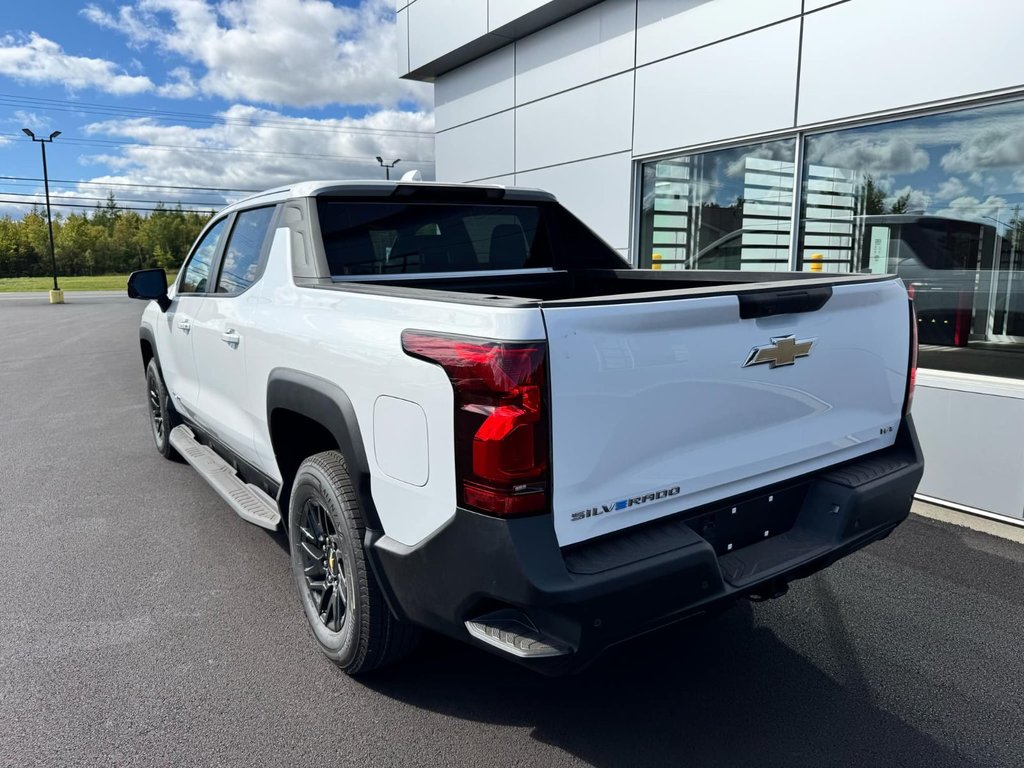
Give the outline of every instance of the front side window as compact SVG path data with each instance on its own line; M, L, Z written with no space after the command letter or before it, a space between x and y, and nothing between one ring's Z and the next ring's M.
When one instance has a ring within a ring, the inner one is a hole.
M790 236L792 216L795 140L788 139L652 161L643 165L639 267L659 269L744 269L764 271L788 270L789 266Z
M797 264L800 270L820 272L861 272L899 275L914 294L918 318L921 367L1024 379L1024 141L1024 102L1011 102L808 136L805 141Z
M240 294L254 282L260 269L263 246L275 208L271 206L243 211L238 213L226 247L217 283L216 292L234 295Z
M178 289L178 294L191 293L204 293L210 291L210 272L213 261L216 254L219 241L226 224L226 219L221 219L208 230L193 252L185 267Z

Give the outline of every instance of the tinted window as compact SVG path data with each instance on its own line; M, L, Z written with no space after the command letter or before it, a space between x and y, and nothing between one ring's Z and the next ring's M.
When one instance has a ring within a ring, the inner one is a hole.
M216 293L238 294L247 289L256 279L260 266L260 258L264 241L274 212L274 207L266 207L240 212L237 216L225 252L217 284Z
M509 269L551 266L552 260L545 239L539 235L540 208L530 205L485 205L414 203L355 202L320 200L319 204L320 224L328 263L332 276Z
M203 293L209 290L210 269L216 252L219 239L225 227L226 219L221 219L209 229L195 249L186 267L178 289L178 293Z

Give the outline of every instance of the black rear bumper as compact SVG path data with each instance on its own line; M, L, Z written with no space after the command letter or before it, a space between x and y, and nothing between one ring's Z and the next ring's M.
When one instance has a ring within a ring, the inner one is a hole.
M583 666L609 646L663 625L706 613L740 596L776 594L787 582L807 576L867 544L887 536L908 514L923 471L923 460L911 420L902 423L894 447L789 483L660 520L564 550L558 546L550 516L503 520L460 509L447 526L415 547L407 547L379 534L368 535L372 560L397 616L495 651L469 635L464 622L493 611L512 608L523 612L542 634L574 650L569 656L518 660L542 672L559 673ZM753 526L734 523L745 517Z

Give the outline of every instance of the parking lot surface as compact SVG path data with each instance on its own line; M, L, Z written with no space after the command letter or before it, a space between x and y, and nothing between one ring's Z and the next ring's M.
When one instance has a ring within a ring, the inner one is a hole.
M364 680L350 680L323 658L308 633L291 581L285 541L238 519L188 466L162 460L150 439L136 329L143 304L116 297L68 295L66 305L49 307L39 296L0 302L0 765L163 765L786 766L1024 766L1024 545L914 516L891 537L800 583L781 601L740 605L715 620L654 634L620 647L580 676L548 680L469 647L434 636L406 663Z

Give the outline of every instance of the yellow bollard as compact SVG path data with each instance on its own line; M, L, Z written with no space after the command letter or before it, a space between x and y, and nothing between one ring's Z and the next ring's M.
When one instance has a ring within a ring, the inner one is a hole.
M819 272L823 271L823 255L819 253L815 253L809 257L810 265L809 271L815 272Z
M656 270L660 270L662 266L659 262L662 258L662 254L656 252L652 254L652 262L651 269Z

